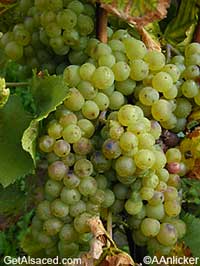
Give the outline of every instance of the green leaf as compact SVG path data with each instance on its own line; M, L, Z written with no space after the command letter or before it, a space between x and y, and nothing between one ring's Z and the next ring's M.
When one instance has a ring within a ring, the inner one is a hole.
M68 91L68 87L61 76L45 76L41 78L37 77L35 73L31 85L31 90L36 108L36 112L37 116L36 118L32 120L28 127L24 132L22 139L22 145L24 150L28 152L31 156L36 165L36 142L39 131L39 122L45 118L61 104L67 96Z
M21 139L24 131L30 123L32 117L29 113L25 112L19 97L15 95L11 95L7 103L4 108L0 110L0 170L0 183L5 187L15 182L16 179L29 173L34 169L32 160L30 156L27 152L22 149L21 143Z
M4 187L0 185L0 215L8 216L9 215L18 215L25 206L26 202L26 197L25 193L21 190L20 185L17 183L16 183L6 188L2 188Z
M164 33L164 37L166 41L174 46L176 46L180 49L183 49L185 45L186 45L191 42L198 19L199 8L197 6L197 0L192 0L188 1L184 0L185 1L181 1L180 7L179 7L177 16L172 20L171 20L166 28Z
M183 239L186 245L187 246L189 247L192 253L193 257L200 257L200 219L192 215L187 213L183 218L182 216L183 221L185 222L187 226L187 230L186 234ZM200 262L199 261L197 265L199 265Z

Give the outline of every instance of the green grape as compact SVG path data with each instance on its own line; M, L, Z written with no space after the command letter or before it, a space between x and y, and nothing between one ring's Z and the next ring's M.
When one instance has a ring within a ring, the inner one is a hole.
M62 48L64 45L64 41L62 37L63 36L56 36L58 37L50 38L49 45L50 43L50 45L53 49L53 50L57 51L55 50L61 49L62 49Z
M159 121L163 121L161 122L169 120L172 114L171 109L170 103L166 100L162 99L160 99L152 105L151 111L154 119L155 119Z
M108 121L110 122L109 125L110 129L109 130L109 135L111 138L111 139L115 140L119 140L119 139L122 135L124 132L124 128L116 121L112 120Z
M198 105L200 105L200 92L198 92L198 93L194 98L195 103Z
M180 162L182 157L181 151L177 148L171 148L167 150L166 153L166 158L168 163L171 162Z
M123 42L119 40L115 39L111 39L113 40L109 40L108 43L108 44L112 50L113 51L118 51L125 52L125 46Z
M97 89L95 89L91 83L87 81L81 81L78 85L77 87L80 93L83 95L84 99L89 100L90 100L94 99L97 95L98 92Z
M100 43L102 42L98 43L96 48L95 51L95 58L97 59L102 56L106 55L110 55L112 51L111 50L111 49L108 44L104 43Z
M88 220L93 217L92 216L92 215L86 212L84 212L78 216L75 217L74 222L74 227L77 232L82 234L85 233L90 232L90 229L88 224Z
M69 153L67 156L62 158L62 160L66 166L70 167L71 165L72 167L75 162L75 155L73 153Z
M45 186L45 193L53 198L57 198L60 194L60 192L63 186L61 182L54 180L49 179L46 183Z
M68 46L73 46L78 45L80 37L79 34L76 29L65 29L63 33L63 37L64 43Z
M188 80L184 81L184 82L181 87L181 90L183 94L186 98L191 98L195 97L198 93L199 92L199 88L196 82L192 80Z
M160 243L165 246L170 246L174 245L177 241L177 232L175 228L172 224L167 223L163 223L162 225L161 223L159 234L158 232L157 238Z
M130 157L125 156L121 156L116 160L115 165L115 169L118 175L122 177L128 177L133 175L136 169L135 163L133 159Z
M71 124L77 124L77 116L72 112L65 109L67 112L60 115L59 118L59 124L63 127L65 127Z
M45 253L48 257L49 258L55 258L57 256L58 252L57 246L53 246L45 249Z
M115 201L115 194L109 189L105 189L104 194L105 192L104 196L104 200L101 206L103 208L108 208L112 206Z
M123 185L125 184L118 183L116 184L115 184L113 188L113 192L114 192L117 199L122 200L126 199L128 195L128 190L129 192L128 186Z
M142 199L142 200L146 200L148 201L153 197L154 193L154 189L151 187L149 187L143 186L140 191L140 195Z
M67 169L68 170L66 165L61 161L56 161L54 162L48 166L48 174L51 179L58 181L62 180L66 173L67 173Z
M101 205L103 202L105 198L105 192L101 189L97 189L94 195L91 196L89 200L93 203L97 205ZM99 188L99 184L97 179L96 178L95 176L96 183L97 181L97 185Z
M72 64L79 65L83 64L88 58L88 55L83 51L71 50L68 55L69 62Z
M40 22L43 27L45 27L50 23L55 21L56 17L56 16L55 12L54 12L50 10L46 10L42 12L40 18Z
M145 58L144 57L147 52L147 48L146 48L144 43L141 41L131 37L132 38L127 38L123 40L123 41L125 48L127 56L130 60L139 59Z
M79 245L76 243L70 243L63 241L59 241L58 243L58 247L59 253L62 259L63 258L70 258L77 257L79 252Z
M76 203L72 205L70 205L69 210L70 216L74 217L78 216L82 213L86 211L86 203L83 201L81 200Z
M53 148L54 153L58 156L60 157L64 157L68 155L70 152L70 148L71 150L70 144L63 140L57 140L54 145Z
M173 219L169 222L175 227L176 231L177 229L178 239L182 239L183 237L186 233L187 228L185 223L183 223L185 222L179 219Z
M143 206L143 202L141 201L135 201L131 199L128 199L125 203L124 207L128 214L133 215L134 215L138 214L141 210Z
M100 206L89 201L86 203L86 211L91 214L94 215L99 215L100 213Z
M199 67L196 65L191 65L187 66L183 73L183 77L187 80L191 80L192 79L194 80L199 77L200 73Z
M44 248L48 248L54 246L55 243L54 242L52 238L50 238L52 237L48 235L43 232L40 232L37 237L37 241L40 247Z
M52 214L57 217L60 218L66 217L68 215L69 211L69 207L59 199L54 200L52 203L51 201L51 206L50 206Z
M152 206L148 204L146 206L146 214L148 218L152 218L158 220L160 220L164 218L165 214L165 212L163 204L162 203L155 206Z
M29 44L31 39L30 33L24 28L21 29L17 31L14 31L14 38L17 43L22 46L25 46Z
M115 91L110 95L109 100L109 108L112 110L117 110L124 104L125 100L125 99L122 93L118 92L119 91Z
M150 106L155 102L159 100L159 95L158 90L157 92L154 88L150 87L145 87L141 89L139 93L139 99L141 103L145 105Z
M91 161L93 165L95 170L99 173L103 173L107 171L111 168L111 161L107 159L106 158L100 151L96 151L92 154L91 159Z
M50 236L54 236L55 235L59 232L63 225L63 223L57 218L51 218L47 220L46 220L43 225L43 229L46 234Z
M138 136L138 143L139 141L138 145L139 149L151 149L155 143L155 138L149 133L140 133Z
M117 51L113 51L113 56L114 54L115 60L116 62L120 62L124 61L124 62L128 63L127 57L126 56L124 52Z
M114 56L115 55L109 54L105 55L103 55L99 56L98 61L99 66L105 66L111 68L112 68L115 63L116 63L116 60Z
M89 160L85 159L81 159L77 161L76 162L74 165L74 171L76 175L82 178L85 177L90 176L93 172L93 166L91 162Z
M108 139L103 143L102 150L102 151L104 155L107 159L114 159L118 158L121 154L121 150L120 147L119 142L112 139Z
M116 215L120 214L123 210L124 208L124 202L125 201L121 200L116 199L112 206L110 207L111 213L112 211L113 216ZM118 220L118 217L117 218Z
M97 189L97 184L96 180L92 177L91 176L87 176L82 179L81 180L79 187L79 189L80 193L84 196L90 196L95 194Z
M86 15L80 14L78 17L77 22L77 26L79 31L81 35L84 35L82 36L88 35L93 32L94 28L94 23L91 17L90 17Z
M70 125L69 125L63 129L62 134L63 137L66 142L71 143L75 143L80 140L81 136L81 130L79 126L72 124Z
M77 22L77 16L75 12L73 10L69 9L65 9L63 10L62 10L57 13L56 20L59 26L63 29L72 29L76 26Z
M128 64L126 62L122 61L123 62L118 62L113 65L112 70L114 74L116 82L117 81L125 81L129 76L130 72L130 68Z
M149 72L148 64L144 61L141 59L135 59L130 62L130 75L131 79L135 80L136 81L140 81L144 79L148 76Z
M110 101L109 103L109 99L107 95L101 92L98 92L94 98L93 100L97 105L98 106L100 111L103 111L107 109L109 105Z
M181 211L181 206L179 202L176 199L174 200L165 201L164 205L166 214L171 217L175 217L179 215Z
M172 85L173 87L173 82L172 77L166 72L163 71L156 73L152 80L152 84L153 88L157 90L158 92L162 92L162 93L166 92L171 89Z
M63 202L69 205L75 204L76 203L80 201L81 195L77 189L69 189L66 187L64 187L61 192L60 197Z
M56 139L57 139L61 138L62 134L62 130L63 130L62 126L55 120L51 120L51 121L47 126L48 135L53 138Z
M155 206L164 202L164 195L163 193L158 191L154 191L154 195L153 196L148 202L150 205Z
M101 174L97 174L99 175L95 176L96 181L98 185L98 188L102 190L105 190L107 188L108 184L108 182L106 176L105 176Z
M64 80L70 87L77 86L80 81L81 81L79 71L80 67L75 65L71 65L67 67L66 67L63 73L63 76Z
M124 95L127 96L127 95L131 95L133 93L136 86L136 82L134 80L130 79L127 79L123 81L116 81L115 84L116 90L120 92Z
M72 10L78 15L84 12L84 6L81 2L77 0L74 0L70 2L67 7L71 10Z
M162 69L164 67L165 63L165 58L164 54L158 51L154 50L151 50L147 52L144 58L144 59L149 65L149 69L153 71L158 71Z
M86 138L82 137L80 140L73 144L73 149L76 154L82 155L86 155L90 153L91 153L93 147L92 146L91 140Z
M68 188L71 189L78 187L79 183L80 185L80 180L78 176L72 171L74 170L69 170L65 176L63 180L64 185Z
M53 151L53 147L55 142L55 139L47 135L45 135L39 138L39 146L40 150L46 153L48 153L52 151Z
M155 159L154 165L151 167L156 170L157 170L161 168L165 168L164 167L167 162L166 157L163 151L164 150L159 149L161 150L155 150L153 151Z
M151 123L146 117L142 117L135 121L133 120L131 124L128 126L127 130L133 133L138 136L141 134L149 132L151 127Z
M169 74L171 77L174 83L177 82L180 77L180 71L178 67L174 64L167 64L162 68L162 72L163 71Z
M96 89L97 88L101 90L104 90L110 87L114 82L114 75L112 71L109 67L105 66L99 66L94 72L92 76L92 82Z
M48 5L47 5L49 9L51 9L57 11L63 8L63 0L55 0L57 1L53 0L49 0L48 3Z
M46 25L45 29L48 37L53 38L57 37L61 35L61 29L59 25L54 22L51 22L47 25Z
M195 42L188 44L185 49L185 56L188 57L192 56L194 54L200 54L200 47L199 43Z
M160 229L160 224L158 220L150 218L145 218L141 223L141 231L145 236L150 237L154 237L159 233Z
M170 99L175 99L177 96L178 94L178 90L176 86L177 85L173 85L170 90L168 90L164 92L163 91L163 96L167 99L172 100Z
M36 213L37 217L41 220L45 220L43 221L50 219L52 217L50 207L50 202L46 200L45 200L41 202L40 202L37 207L36 209Z
M162 181L159 181L159 183L156 188L156 191L163 192L163 193L167 190L167 186L166 182Z
M93 75L96 69L96 68L93 64L89 63L86 63L81 66L80 67L79 72L81 79L88 81L91 81Z
M155 189L159 183L159 179L157 175L153 173L149 174L148 174L144 176L142 182L143 182L143 186L153 188L151 189Z
M81 119L79 120L78 120L77 124L81 130L82 134L83 137L87 138L91 138L95 131L95 128L93 124L90 120L86 119Z
M141 149L135 154L134 158L136 166L140 168L141 169L145 169L143 170L151 168L155 162L155 158L154 154L151 150L147 149Z
M169 173L167 169L163 168L162 169L158 169L157 168L156 173L159 178L159 180L164 181L162 182L167 182L169 178Z
M118 119L120 123L124 126L128 126L132 123L139 119L139 118L143 116L143 113L141 109L136 106L130 105L131 104L127 104L123 106L122 106L118 112Z
M134 148L138 146L138 139L134 133L126 131L128 132L125 132L121 135L120 140L120 144L119 142L121 149L122 149L126 151L130 151L134 149Z
M77 237L78 239L78 234L75 230L73 226L74 225L69 224L65 224L61 229L59 235L60 240L66 243L70 243L74 241L76 241Z
M175 115L179 118L186 118L190 113L192 109L192 105L191 104L187 99L183 98L179 98L177 99L176 100L176 108L174 112Z
M22 58L23 54L23 47L16 42L14 41L10 41L12 42L8 42L5 47L5 54L11 59L16 61L17 60L21 58Z
M90 120L93 120L97 118L99 114L99 110L100 111L98 106L94 101L88 100L83 104L82 109L82 113L84 116L85 117Z
M65 107L71 111L77 111L81 110L82 106L83 108L84 102L85 102L83 97L81 93L75 88L71 88L68 93L67 97L64 102Z
M176 188L179 188L180 186L181 181L180 176L180 172L178 176L178 174L170 174L169 177L167 184L170 186L172 186ZM181 169L181 166L180 167Z

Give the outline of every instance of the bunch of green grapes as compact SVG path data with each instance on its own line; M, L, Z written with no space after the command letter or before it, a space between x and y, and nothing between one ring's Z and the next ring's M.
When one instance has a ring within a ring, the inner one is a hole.
M50 73L55 73L57 66L59 74L62 68L67 64L65 56L68 55L69 62L73 64L79 64L83 62L88 58L84 50L87 43L88 37L94 30L95 13L92 5L85 3L85 1L73 0L63 1L65 0L26 0L20 0L19 5L20 12L22 13L24 18L22 22L14 26L12 30L4 34L0 40L0 45L8 58L23 64L28 65L32 68L44 69L48 69Z
M109 43L105 44L94 38L89 40L85 51L89 57L82 65L74 64L68 66L64 69L63 78L70 89L65 101L49 118L45 135L41 136L39 140L39 147L48 161L48 180L45 186L45 200L38 205L32 227L32 233L35 239L46 250L46 254L60 254L60 256L76 256L87 248L92 237L87 222L92 216L100 216L105 218L105 210L109 209L118 217L123 213L127 218L129 224L133 231L133 238L138 245L150 245L152 240L164 254L170 251L174 244L185 234L185 224L178 218L181 211L180 176L184 175L186 169L181 159L181 153L177 147L169 149L165 153L157 143L163 127L174 117L178 107L177 103L167 97L155 84L159 84L163 87L168 85L169 91L179 80L179 71L174 82L167 71L169 67L165 63L165 58L162 53L155 51L148 51L143 42L133 38L124 30L119 30L113 33L110 31ZM184 101L190 103L185 97L179 97L180 102ZM147 105L137 100L146 99ZM185 108L185 118L189 109ZM162 82L157 77L164 77ZM179 67L174 65L173 70Z

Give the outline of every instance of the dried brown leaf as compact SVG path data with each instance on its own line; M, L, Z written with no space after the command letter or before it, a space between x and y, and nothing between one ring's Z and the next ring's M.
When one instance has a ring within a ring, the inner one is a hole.
M200 158L199 158L195 160L195 164L193 168L187 175L189 178L197 179L200 180Z
M135 264L131 258L131 257L124 253L118 253L120 254L106 256L105 260L102 262L101 266L134 266Z
M161 52L161 47L160 43L156 42L146 30L142 27L138 29L139 33L141 34L142 40L145 44L148 49L151 50L156 50Z
M123 11L118 9L114 0L112 4L107 4L101 3L101 7L105 9L110 13L112 13L124 20L125 20L130 23L133 24L138 28L144 27L146 25L151 22L165 18L167 14L167 8L168 8L170 4L170 0L159 0L156 9L153 11L145 12L145 15L144 15L140 17L135 17L130 14L131 7L134 3L130 0Z

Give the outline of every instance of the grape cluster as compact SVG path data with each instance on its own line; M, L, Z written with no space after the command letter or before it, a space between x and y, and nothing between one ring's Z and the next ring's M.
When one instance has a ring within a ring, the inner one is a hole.
M160 52L147 50L144 43L131 37L125 30L117 30L110 38L108 44L102 43L94 38L89 40L86 50L89 57L84 64L80 65L73 64L66 67L63 73L63 78L69 87L68 95L61 106L49 116L45 134L39 138L39 148L48 162L48 179L45 185L45 198L37 208L31 229L33 237L45 250L47 255L57 254L61 256L76 256L87 249L92 236L86 221L93 216L100 216L106 219L106 209L110 209L114 215L113 219L124 218L132 229L133 239L137 245L154 245L156 249L165 254L169 253L175 243L185 235L186 227L184 223L179 217L181 210L180 177L187 171L180 151L177 147L170 148L165 153L157 142L162 132L162 127L170 123L173 116L177 122L177 110L184 113L184 119L189 113L190 101L181 95L177 100L180 105L166 95L170 93L172 87L176 87L181 72L176 64L165 64L165 56ZM150 111L147 116L148 107Z
M57 68L58 73L62 72L63 66L66 66L66 60L65 55L68 55L69 62L73 64L79 64L83 62L88 58L84 50L87 44L88 36L94 31L94 26L95 14L93 6L82 1L76 0L34 0L21 0L19 4L19 8L22 14L23 19L21 23L15 25L11 31L5 33L0 40L0 47L2 47L4 52L7 57L20 63L30 66L31 68L46 69L51 73L55 73Z

